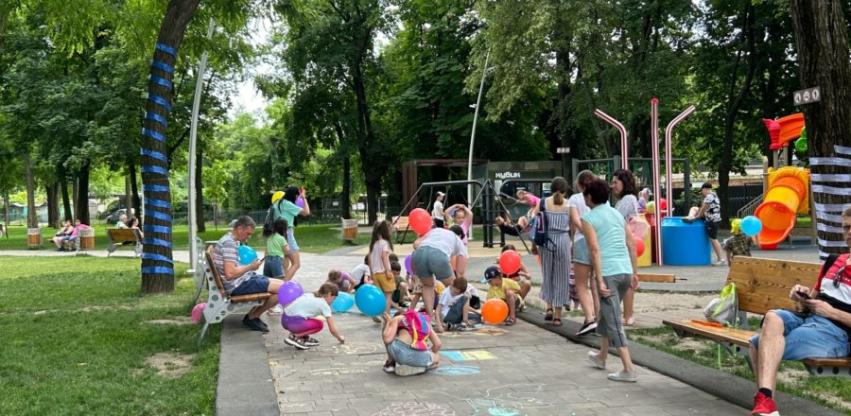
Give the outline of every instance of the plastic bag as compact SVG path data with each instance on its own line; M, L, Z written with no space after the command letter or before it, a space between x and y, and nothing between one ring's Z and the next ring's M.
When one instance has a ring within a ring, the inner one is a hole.
M728 283L721 291L719 297L712 300L704 309L704 314L707 320L720 323L729 326L735 326L738 312L736 288L734 283Z

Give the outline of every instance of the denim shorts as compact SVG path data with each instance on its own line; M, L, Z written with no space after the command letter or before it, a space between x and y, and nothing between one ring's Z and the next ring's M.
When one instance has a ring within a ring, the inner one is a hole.
M450 265L449 258L444 252L436 248L427 246L425 247L419 247L413 254L412 261L415 275L420 278L429 278L434 277L442 281L453 277L454 273Z
M783 320L784 328L785 345L782 360L800 360L808 358L830 358L845 357L849 355L849 341L847 332L826 318L817 315L801 314L787 310L779 309L773 311ZM755 348L759 348L759 334L751 338L750 342Z
M443 318L443 322L453 324L461 323L463 320L463 311L466 304L466 300L464 297L463 299L459 299L451 306L447 312L446 316Z
M274 256L266 256L264 263L263 275L274 278L282 277L284 276L283 261L283 257L272 255Z
M296 240L294 236L294 232L293 228L288 228L287 231L287 242L289 253L296 253L300 251Z
M230 293L231 296L268 292L269 282L268 277L258 274L254 274L253 276L243 282Z
M585 238L576 241L573 245L573 255L572 262L587 265L591 265L590 255Z
M395 362L398 364L424 368L431 366L433 359L431 352L428 350L417 350L410 347L410 346L398 339L394 339L387 347L388 352Z

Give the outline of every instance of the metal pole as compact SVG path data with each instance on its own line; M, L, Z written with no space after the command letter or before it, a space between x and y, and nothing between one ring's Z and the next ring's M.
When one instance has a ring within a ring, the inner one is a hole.
M490 52L488 49L485 59L477 99L472 127L468 159L468 172L467 181L473 181L473 175L472 171L473 155L477 122L483 91L485 81L488 68L489 56ZM468 202L472 204L473 200L473 192L472 185L468 185ZM472 239L473 231L474 227L470 226L470 234L467 239ZM472 205L469 209L473 209Z
M195 188L196 166L197 129L201 96L208 57L208 53L204 52L201 57L198 68L191 118L189 145L189 190L188 195L189 215L188 215L190 255L190 266L186 273L194 273L198 262L197 256L198 252L197 236L196 211L196 203L197 197ZM212 18L209 21L207 37L211 39L214 29L214 22Z
M658 126L658 106L659 100L655 96L651 100L651 139L652 159L653 191L656 198L656 213L654 217L656 242L657 265L664 265L663 260L661 234L661 215L662 217L659 173L660 169L659 147Z
M611 125L617 128L620 134L620 145L622 161L622 166L624 169L628 169L628 146L627 142L628 132L623 124L611 116L599 109L595 109L594 115Z
M672 216L674 203L673 205L672 157L672 134L674 127L695 111L695 106L691 105L667 124L665 132L665 152L666 174L666 196L668 204L667 215ZM657 205L657 211L660 209Z

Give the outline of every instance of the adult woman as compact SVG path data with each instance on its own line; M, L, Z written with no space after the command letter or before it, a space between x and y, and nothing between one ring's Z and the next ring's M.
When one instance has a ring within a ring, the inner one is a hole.
M74 230L71 220L66 220L64 226L61 230L56 233L52 240L56 247L58 251L63 251L63 242L69 238Z
M588 360L594 368L604 369L610 343L616 348L624 366L622 371L608 375L609 380L635 382L637 378L627 345L627 341L620 314L620 298L630 289L638 286L637 263L633 238L626 221L615 209L608 205L609 188L605 181L597 179L586 183L583 193L590 211L582 216L584 237L586 241L595 273L600 294L600 310L596 332L601 335L601 348L599 353L588 352Z
M274 215L275 219L281 217L285 219L288 225L287 232L287 244L289 248L289 253L286 257L288 263L284 277L287 281L293 278L295 274L300 267L300 260L299 247L294 235L295 221L295 216L306 216L310 215L310 210L306 195L306 190L303 188L300 189L294 186L288 186L285 191L282 199L279 203L274 205ZM300 207L295 203L300 195L304 203L304 207Z
M562 177L557 177L552 180L550 189L553 194L541 203L546 219L548 243L545 247L532 247L536 254L540 252L543 278L539 297L546 302L547 306L545 320L552 320L552 326L562 326L561 315L563 306L569 303L569 279L571 256L571 240L569 234L570 226L568 206L566 197L569 191L568 182Z
M590 211L586 204L583 192L587 184L596 179L594 173L588 170L584 170L577 175L576 184L577 193L571 196L568 201L570 212L570 221L571 227L574 231L573 250L573 266L575 278L575 286L585 318L584 323L576 335L584 335L591 332L597 327L596 314L599 309L596 284L590 280L592 270L590 257L585 239L583 234L581 216Z
M627 222L638 214L638 204L636 182L633 174L629 170L623 169L615 171L612 183L612 193L616 199L615 209L622 215ZM626 326L632 326L634 323L633 311L634 299L634 290L630 289L623 298L624 306L624 321Z

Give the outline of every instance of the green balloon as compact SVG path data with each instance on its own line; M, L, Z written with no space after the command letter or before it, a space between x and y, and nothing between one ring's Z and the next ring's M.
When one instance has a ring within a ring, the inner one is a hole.
M806 127L803 127L801 131L800 139L803 139L805 142L807 139Z
M796 140L795 143L795 149L797 153L804 153L804 154L808 152L808 143L806 138L803 134L802 137Z

